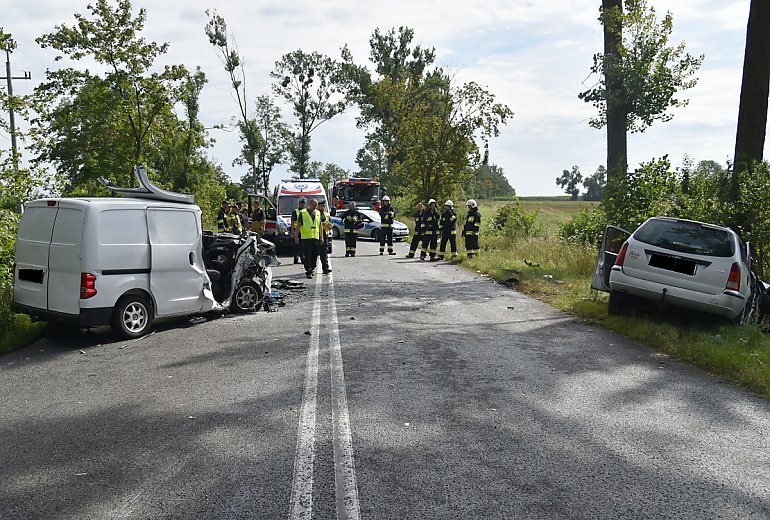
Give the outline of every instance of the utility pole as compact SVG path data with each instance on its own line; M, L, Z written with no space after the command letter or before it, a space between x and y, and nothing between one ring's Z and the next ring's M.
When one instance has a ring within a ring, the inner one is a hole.
M11 76L10 55L10 49L5 48L6 58L6 77L0 77L0 79L7 79L7 85L10 104L8 106L12 152L12 162L14 171L18 171L18 156L15 123L15 118L12 101L13 95L13 87L12 80L18 79L25 80L31 80L31 72L24 71L24 75L15 77Z

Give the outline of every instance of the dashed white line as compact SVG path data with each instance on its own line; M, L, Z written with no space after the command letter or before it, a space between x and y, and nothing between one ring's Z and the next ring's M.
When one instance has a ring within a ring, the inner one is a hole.
M320 277L316 277L315 282L315 289L309 346L306 361L305 381L298 430L297 448L295 458L289 519L294 520L304 519L308 520L312 519L313 497L313 471L315 459L316 424L316 410L318 375L318 359L320 335L320 310L321 306L320 295Z
M330 321L329 332L331 379L332 423L335 473L335 489L337 512L337 519L342 520L358 520L360 516L360 511L352 443L352 435L347 402L338 320L334 287L332 274L329 278L329 313Z

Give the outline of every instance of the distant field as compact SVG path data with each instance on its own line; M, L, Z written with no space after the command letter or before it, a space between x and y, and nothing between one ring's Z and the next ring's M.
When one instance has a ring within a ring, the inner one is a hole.
M572 201L567 197L520 197L520 201L526 210L530 212L534 211L538 211L538 220L547 230L556 230L560 224L564 223L573 215L577 213L582 209L590 209L598 205L598 202L576 201ZM512 201L494 200L480 200L479 205L483 215L493 216L501 206Z

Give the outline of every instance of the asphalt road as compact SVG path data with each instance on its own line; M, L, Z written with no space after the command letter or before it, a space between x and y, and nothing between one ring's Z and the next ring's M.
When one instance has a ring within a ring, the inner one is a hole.
M226 317L194 325L185 320L159 325L155 333L140 340L120 342L107 330L43 340L0 361L0 518L268 518L339 519L770 518L770 403L605 331L590 327L541 303L450 264L405 260L406 244L397 245L398 256L379 256L373 243L361 241L357 258L339 258L344 243L336 241L332 276L319 276L287 297L287 305L276 312ZM276 267L274 277L306 281L296 265Z

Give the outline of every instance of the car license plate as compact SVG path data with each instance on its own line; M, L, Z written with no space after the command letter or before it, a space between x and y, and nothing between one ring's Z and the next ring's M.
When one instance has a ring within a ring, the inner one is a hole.
M695 274L696 264L694 260L667 255L653 253L650 258L649 266L693 276Z

